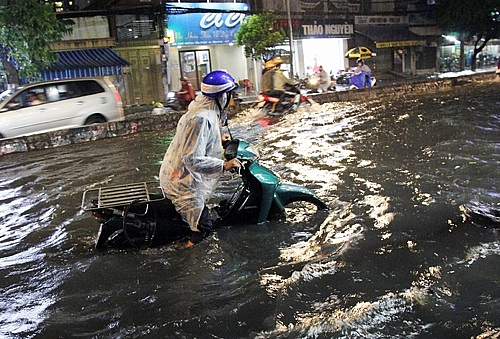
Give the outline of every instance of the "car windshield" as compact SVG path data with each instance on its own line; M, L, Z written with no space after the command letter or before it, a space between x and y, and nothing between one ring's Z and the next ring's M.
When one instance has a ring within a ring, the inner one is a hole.
M9 97L14 93L14 90L13 89L9 89L4 91L0 94L0 103L7 99Z

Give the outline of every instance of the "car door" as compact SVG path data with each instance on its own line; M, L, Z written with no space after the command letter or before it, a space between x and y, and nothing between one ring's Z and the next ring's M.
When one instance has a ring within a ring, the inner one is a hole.
M10 137L32 133L45 128L45 122L43 118L40 118L40 111L44 111L44 105L41 103L33 103L32 99L36 93L31 88L27 88L9 100L4 107L6 111L2 112L0 120L5 136Z
M68 115L71 116L70 112L59 104L60 97L55 85L49 84L32 87L27 88L11 99L4 107L8 110L1 113L0 119L5 136L10 137L29 134L38 133L50 130L54 130L68 125Z

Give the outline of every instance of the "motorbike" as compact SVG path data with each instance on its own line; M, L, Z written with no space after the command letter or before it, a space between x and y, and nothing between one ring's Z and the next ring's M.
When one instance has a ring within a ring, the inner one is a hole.
M335 80L337 85L349 85L349 79L353 74L354 76L354 72L348 71L343 71L336 76Z
M190 233L190 229L177 212L173 204L164 194L159 182L141 182L129 184L84 190L81 208L85 211L89 211L100 224L100 228L95 246L96 249L119 249L142 248L165 245L187 237ZM295 202L305 202L314 205L317 210L325 210L329 208L312 190L290 183L282 182L274 172L259 163L259 153L253 146L242 140L235 139L225 143L224 154L226 159L238 158L244 166L236 173L241 180L230 198L222 201L210 209L210 215L216 227L231 225L255 224L286 216L285 207Z
M296 111L301 104L308 103L312 104L314 102L307 95L300 93L296 93L296 91L288 91L292 88L290 87L286 88L286 95L282 99L277 96L272 96L264 93L260 93L257 98L258 100L257 108L264 114L269 115L280 115L286 112ZM297 94L300 97L297 101Z

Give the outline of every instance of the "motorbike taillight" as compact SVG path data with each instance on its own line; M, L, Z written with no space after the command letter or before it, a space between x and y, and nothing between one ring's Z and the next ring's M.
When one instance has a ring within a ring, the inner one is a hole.
M92 215L98 222L102 223L108 220L109 218L105 214L98 211L94 211L93 210Z

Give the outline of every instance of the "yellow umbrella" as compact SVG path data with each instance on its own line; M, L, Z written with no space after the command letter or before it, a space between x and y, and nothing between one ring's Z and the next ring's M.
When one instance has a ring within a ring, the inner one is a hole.
M359 46L353 48L346 52L345 57L348 58L358 58L365 59L373 57L371 56L376 56L376 53L374 53L368 48L363 46Z

